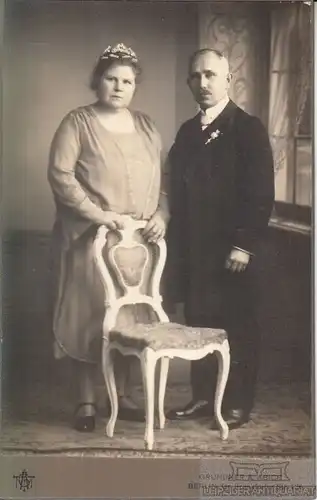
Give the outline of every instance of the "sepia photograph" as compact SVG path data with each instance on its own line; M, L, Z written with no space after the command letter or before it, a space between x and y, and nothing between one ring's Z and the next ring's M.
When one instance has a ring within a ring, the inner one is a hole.
M178 498L255 497L316 498L314 307L313 287L314 131L314 3L306 1L210 1L10 0L2 3L1 150L1 369L0 496L14 498L31 497Z

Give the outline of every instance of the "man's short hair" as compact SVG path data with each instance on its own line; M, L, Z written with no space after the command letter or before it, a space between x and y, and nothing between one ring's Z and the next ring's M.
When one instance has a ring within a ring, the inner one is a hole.
M194 52L190 57L188 67L188 71L190 75L192 67L192 66L197 57L198 57L207 53L212 53L216 55L220 60L226 61L228 65L228 70L229 68L229 62L227 57L220 51L216 49L212 48L203 48Z

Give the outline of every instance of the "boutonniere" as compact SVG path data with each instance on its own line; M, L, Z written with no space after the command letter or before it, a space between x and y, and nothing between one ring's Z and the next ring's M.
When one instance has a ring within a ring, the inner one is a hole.
M207 145L213 140L217 139L221 134L220 130L218 128L217 130L212 132L212 133L209 134L209 138L206 140L205 145Z

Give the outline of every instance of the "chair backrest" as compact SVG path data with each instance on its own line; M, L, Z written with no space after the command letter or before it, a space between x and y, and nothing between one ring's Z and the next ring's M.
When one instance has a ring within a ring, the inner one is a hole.
M157 321L168 323L169 319L162 307L162 298L160 294L160 284L166 260L166 244L163 239L156 243L148 243L141 234L148 221L136 221L129 216L125 216L125 229L113 231L104 226L100 226L97 232L94 243L94 256L105 291L105 304L106 310L104 326L104 331L109 331L114 328L119 311L124 306L140 304L146 304L156 313Z

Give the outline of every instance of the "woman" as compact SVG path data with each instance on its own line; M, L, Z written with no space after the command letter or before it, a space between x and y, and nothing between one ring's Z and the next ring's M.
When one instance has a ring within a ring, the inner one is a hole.
M161 144L160 137L153 123L146 115L129 109L136 87L136 80L140 73L140 66L136 54L121 43L113 47L109 46L100 57L92 74L91 87L97 98L95 103L75 109L66 115L55 134L51 147L48 174L48 179L53 192L56 206L56 219L53 232L58 258L57 281L55 289L53 328L55 339L55 356L59 358L66 355L74 359L79 385L79 398L74 427L80 431L92 431L95 427L95 407L94 378L96 366L101 356L102 323L104 316L104 293L98 272L93 261L93 243L98 225L106 225L109 229L123 228L122 215L129 214L135 218L148 220L143 235L150 241L155 241L164 236L168 217L166 194L161 189ZM121 381L119 388L119 417L128 414L130 419L136 405L126 395L123 381L127 378L127 361L120 357L116 363L117 375ZM125 320L134 321L138 320L131 312Z

